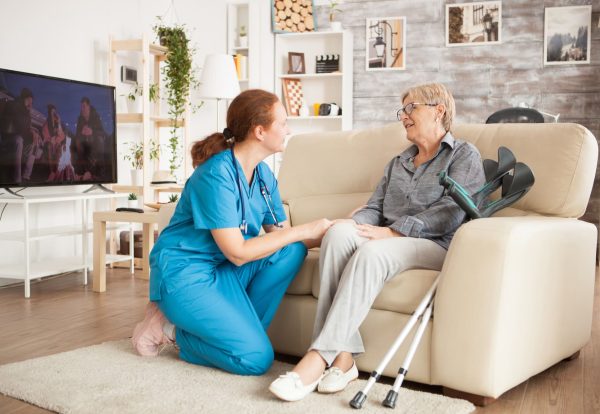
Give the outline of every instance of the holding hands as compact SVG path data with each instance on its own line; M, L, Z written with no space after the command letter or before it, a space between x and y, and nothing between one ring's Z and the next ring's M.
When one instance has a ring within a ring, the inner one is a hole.
M350 212L347 218L334 220L334 224L343 223L350 223L354 225L357 229L359 236L366 238L370 240L382 239L392 237L402 237L403 235L395 231L388 227L384 227L376 226L368 224L358 224L351 218L360 210L366 207L366 205L362 205Z
M323 237L327 231L335 222L327 219L320 219L312 222L307 223L300 226L301 230L305 235L303 241L307 248L310 248L320 246Z

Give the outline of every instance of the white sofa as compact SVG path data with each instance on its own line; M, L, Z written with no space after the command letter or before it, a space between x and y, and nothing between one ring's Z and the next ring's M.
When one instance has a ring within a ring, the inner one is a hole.
M422 383L441 385L448 395L460 395L479 404L485 404L532 376L577 353L590 338L595 274L596 226L578 219L586 211L596 171L598 149L594 136L584 127L574 124L474 124L456 126L453 130L455 137L475 143L483 158L497 159L498 146L510 147L518 159L531 167L537 181L528 194L513 206L499 212L495 217L471 221L460 227L451 244L443 267L435 301L434 317L426 332L406 378ZM366 201L382 176L384 165L410 144L399 122L384 127L361 131L314 133L294 137L287 146L279 176L280 189L292 226L321 217L339 218ZM369 372L375 368L439 272L415 269L398 274L381 292L360 329L367 352L356 361L360 370ZM307 351L311 338L319 288L318 248L310 251L303 267L289 289L268 332L277 352L300 356ZM383 373L395 377L412 335Z

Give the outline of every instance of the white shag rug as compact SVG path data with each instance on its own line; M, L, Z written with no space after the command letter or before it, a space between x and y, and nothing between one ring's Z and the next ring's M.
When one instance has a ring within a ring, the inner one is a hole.
M377 384L372 388L362 411L357 411L348 406L348 402L365 384L364 380L354 381L344 392L331 395L313 393L301 401L293 403L281 402L268 391L269 384L280 374L292 368L289 364L276 361L268 373L260 377L249 377L233 375L219 370L189 364L178 359L175 347L166 348L158 358L144 358L135 354L129 340L110 342L53 355L0 366L0 393L60 413L95 414L100 412L115 413L203 413L236 414L295 413L300 414L323 413L428 413L460 414L473 412L475 407L468 401L404 389L400 390L397 406L393 411L382 406L381 402L390 389L389 385Z

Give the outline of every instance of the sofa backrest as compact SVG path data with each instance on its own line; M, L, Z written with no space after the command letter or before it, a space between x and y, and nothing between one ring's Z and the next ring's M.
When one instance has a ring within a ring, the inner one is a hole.
M410 145L401 122L397 122L378 128L356 131L323 132L298 135L291 139L285 151L278 179L282 198L290 210L290 219L293 224L299 224L321 217L335 218L342 217L366 201L383 175L386 163ZM512 215L535 214L563 217L580 217L584 214L591 193L596 171L598 152L596 140L589 130L578 124L555 124L468 124L458 125L453 128L454 137L472 142L479 150L483 159L490 158L496 160L498 147L506 146L514 153L518 161L526 163L533 171L536 181L529 193L507 210Z

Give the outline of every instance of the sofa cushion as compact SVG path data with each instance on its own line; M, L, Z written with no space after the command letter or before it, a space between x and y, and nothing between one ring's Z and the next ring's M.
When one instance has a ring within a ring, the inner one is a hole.
M319 248L307 250L309 251L300 269L285 293L295 295L308 295L312 293L313 277L318 277L319 273Z
M581 217L585 212L595 177L597 153L597 144L591 132L581 125L569 123L555 124L464 124L453 127L453 133L456 138L469 141L476 145L483 158L497 159L498 147L505 146L512 150L518 160L530 166L537 181L528 194L511 207L515 209L538 214L562 217ZM384 168L388 161L410 145L401 122L396 122L383 127L360 131L317 132L295 136L290 141L286 149L279 176L281 198L290 205L291 218L298 217L306 220L320 210L328 211L329 196L371 193L384 174ZM313 200L317 205L301 202L294 208L296 201L316 196Z
M400 273L388 282L385 285L373 304L372 308L409 314L413 312L416 308L440 271L418 269L414 269ZM318 272L318 255L316 256L317 266L314 267L314 272L312 280L312 293L315 298L319 298L320 280Z
M289 200L290 220L292 225L298 225L322 218L335 219L348 217L349 213L367 202L372 193L366 192L364 193L336 194L326 195L318 195L293 199Z
M597 148L596 140L591 132L581 125L569 123L549 124L473 124L457 125L453 130L456 137L472 142L477 146L483 158L497 159L498 147L505 146L515 154L517 161L523 162L531 168L535 176L535 183L527 195L512 206L513 208L550 216L569 217L581 217L585 212L593 184L596 170Z

